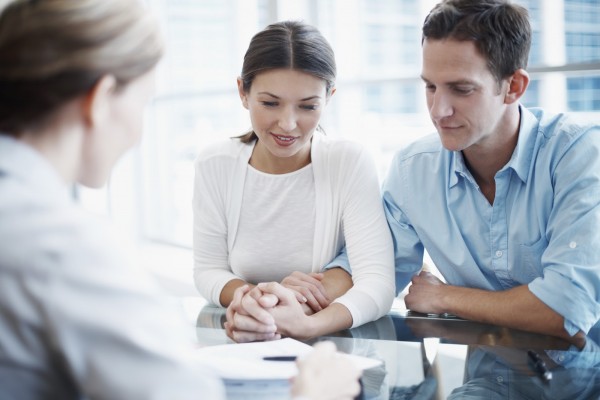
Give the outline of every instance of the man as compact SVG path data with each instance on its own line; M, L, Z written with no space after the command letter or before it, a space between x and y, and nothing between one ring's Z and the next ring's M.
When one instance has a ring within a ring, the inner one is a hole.
M416 142L396 154L383 189L386 214L394 239L397 291L401 290L412 280L405 302L409 309L429 313L449 313L468 319L571 339L579 332L586 332L600 319L600 232L600 127L577 125L566 115L551 115L541 110L527 110L519 102L530 81L525 70L531 41L531 30L526 9L502 0L445 0L434 7L424 22L422 40L423 63L422 72L429 112L438 134ZM425 248L448 284L426 271L420 271Z

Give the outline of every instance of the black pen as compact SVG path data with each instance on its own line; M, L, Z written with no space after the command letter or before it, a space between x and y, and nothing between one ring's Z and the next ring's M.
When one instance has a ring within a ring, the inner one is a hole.
M269 361L278 361L291 362L296 361L297 357L295 356L266 356L262 358L264 359L262 360Z
M539 354L532 350L528 350L527 352L530 364L533 369L541 379L547 382L552 379L552 372L548 370L547 366Z

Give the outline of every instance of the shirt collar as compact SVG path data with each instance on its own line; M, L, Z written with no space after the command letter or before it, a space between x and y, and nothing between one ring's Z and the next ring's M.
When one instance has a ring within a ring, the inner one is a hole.
M517 144L513 153L509 161L502 170L509 168L513 169L519 178L526 184L533 154L533 150L535 145L536 135L538 128L538 120L529 110L521 105L519 105L520 119L520 124ZM449 183L449 187L456 185L460 176L468 180L472 183L476 184L464 161L462 152L453 151L450 156L451 158L451 163L454 173L450 175Z
M453 173L451 173L449 180L449 187L452 187L458 183L460 176L467 180L476 185L477 185L472 176L466 165L461 151L453 151L449 152Z
M520 122L519 135L517 145L510 160L505 168L512 168L520 179L526 184L531 165L539 124L539 122L535 116L526 108L519 104Z
M19 181L25 182L29 186L33 186L39 191L40 195L48 199L55 199L62 202L68 202L72 201L69 191L69 186L65 183L56 170L41 154L31 147L24 143L10 136L0 133L0 176L5 174Z

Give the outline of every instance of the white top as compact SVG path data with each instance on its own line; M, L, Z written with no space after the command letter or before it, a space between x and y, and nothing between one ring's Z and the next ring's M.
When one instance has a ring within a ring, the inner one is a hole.
M329 139L316 131L312 141L311 156L315 189L315 224L310 269L317 273L334 258L343 246L347 245L354 286L335 301L347 307L353 318L353 327L381 317L389 311L395 294L393 255L393 248L388 226L384 216L377 174L374 163L365 150L350 141ZM230 255L237 243L240 227L240 219L249 162L255 142L246 145L235 138L211 146L203 150L195 163L194 214L194 277L196 286L204 297L215 304L219 304L220 293L227 282L238 277L232 272ZM306 247L305 251L311 254L311 247Z
M53 398L58 399L173 399L224 398L222 384L209 371L184 358L192 347L193 327L185 325L182 310L158 295L158 286L142 269L134 266L119 249L119 243L103 224L80 210L70 199L67 188L48 162L31 148L9 137L0 134L0 397L19 399Z
M315 189L312 164L291 173L278 175L261 172L250 166L247 171L236 243L231 252L230 261L232 272L244 280L254 284L267 281L280 281L294 271L311 272L312 266L312 251L315 226Z

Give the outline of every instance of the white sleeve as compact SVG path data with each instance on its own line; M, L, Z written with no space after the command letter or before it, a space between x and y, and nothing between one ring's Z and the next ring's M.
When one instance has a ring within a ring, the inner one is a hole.
M92 234L86 226L70 242L70 250L49 261L50 272L36 281L32 279L30 285L40 284L39 306L44 316L50 346L55 348L86 398L101 399L172 399L225 398L222 382L207 368L192 359L194 344L194 325L186 322L181 308L160 295L157 283L141 268L129 263L123 253L117 252L116 243L105 239L96 228Z
M220 305L219 299L222 290L226 283L238 277L230 270L227 237L226 194L228 181L226 168L219 168L218 162L206 162L200 159L195 162L195 174L193 204L193 242L194 264L194 279L196 287L204 298L216 305Z
M350 266L352 272L353 286L346 294L335 300L348 308L353 318L353 327L358 326L381 317L390 310L395 294L394 259L391 235L385 218L376 169L373 161L366 151L361 151L357 159L351 160L353 164L341 169L342 176L337 182L339 186L338 193L342 196L343 208L343 229Z

